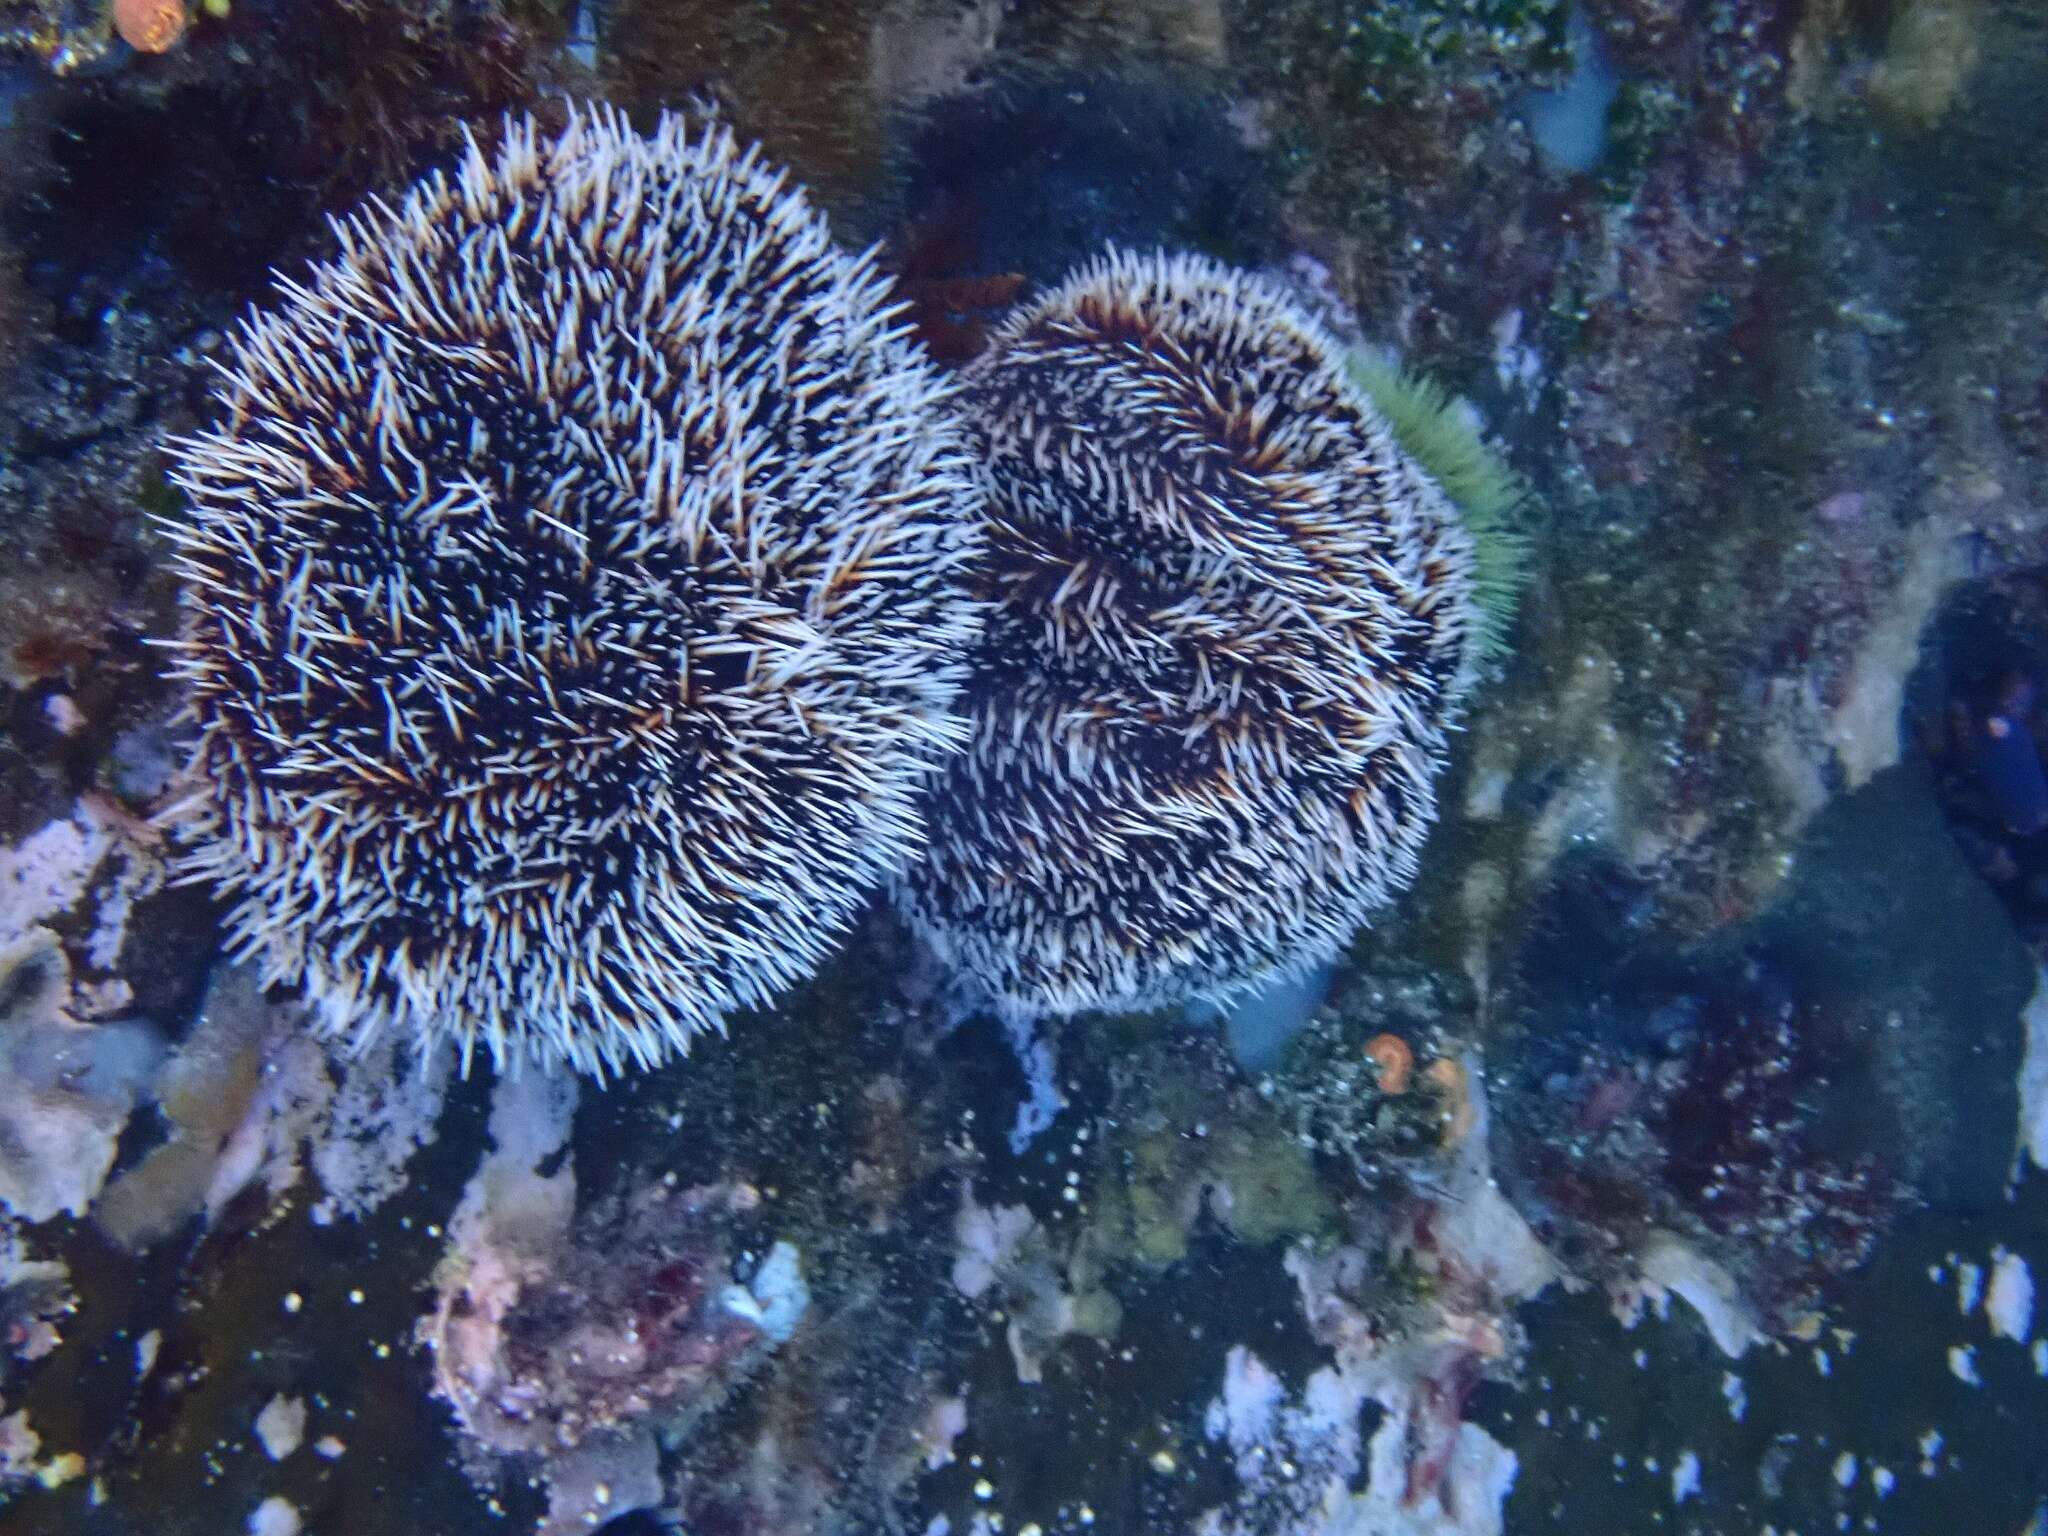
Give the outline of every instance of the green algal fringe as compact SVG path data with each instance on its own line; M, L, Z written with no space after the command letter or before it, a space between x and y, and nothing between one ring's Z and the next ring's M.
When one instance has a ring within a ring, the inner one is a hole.
M1385 416L1401 446L1437 483L1457 509L1475 544L1475 598L1480 615L1478 641L1481 655L1490 658L1503 654L1527 568L1529 541L1518 525L1524 522L1533 496L1526 482L1483 438L1474 417L1436 382L1368 351L1355 348L1346 359L1349 375Z

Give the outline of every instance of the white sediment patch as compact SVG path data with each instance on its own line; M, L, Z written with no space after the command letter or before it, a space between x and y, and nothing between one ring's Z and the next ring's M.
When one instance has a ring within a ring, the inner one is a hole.
M288 1398L280 1393L272 1398L259 1413L255 1421L255 1433L267 1457L274 1462L281 1462L297 1451L304 1442L308 1413L304 1398Z
M1503 1359L1508 1349L1505 1315L1516 1303L1542 1291L1559 1275L1554 1262L1490 1177L1485 1105L1477 1059L1466 1058L1474 1123L1451 1155L1443 1184L1417 1216L1440 1281L1436 1296L1391 1328L1359 1306L1376 1260L1354 1246L1323 1253L1301 1244L1286 1255L1311 1333L1334 1357L1293 1395L1246 1344L1230 1349L1220 1393L1207 1410L1205 1432L1233 1455L1238 1486L1234 1499L1207 1514L1203 1536L1329 1536L1342 1531L1384 1536L1499 1536L1519 1461L1511 1451L1462 1416L1463 1388L1474 1367ZM1376 1403L1382 1416L1368 1443L1360 1436L1362 1409Z
M1994 1335L2025 1344L2032 1333L2035 1301L2035 1288L2029 1265L2019 1255L2001 1248L1992 1255L1991 1277L1985 1300L1985 1312Z
M787 1342L808 1309L811 1295L802 1273L799 1249L787 1241L776 1241L747 1285L729 1285L721 1294L721 1303L728 1310L752 1323L775 1344Z
M1722 1380L1722 1394L1732 1420L1739 1423L1745 1418L1747 1407L1746 1388L1742 1378L1731 1372L1724 1372Z
M127 1006L130 995L124 982L73 980L71 959L56 932L76 933L80 915L92 924L74 949L92 969L109 970L123 945L131 902L161 884L163 867L153 855L119 834L111 820L81 801L70 816L52 821L16 845L0 848L0 1050L9 1070L0 1074L0 1211L37 1223L62 1214L83 1215L104 1184L133 1105L162 1060L164 1045L153 1029L139 1022L99 1024L90 1021Z
M1967 1385L1982 1386L1982 1380L1976 1364L1974 1347L1963 1344L1950 1346L1947 1352L1947 1363L1951 1374Z
M1918 1468L1922 1477L1933 1477L1939 1469L1939 1459L1945 1444L1944 1435L1937 1429L1930 1429L1922 1433L1917 1443L1922 1457Z
M1048 1128L1067 1102L1057 1086L1057 1056L1046 1031L1022 1019L1005 1016L1004 1028L1026 1077L1026 1089L1008 1139L1011 1153L1021 1156L1040 1132Z
M317 1224L366 1216L405 1187L407 1165L416 1152L434 1140L453 1059L451 1050L432 1050L422 1060L401 1049L395 1032L388 1032L351 1057L339 1049L332 1051L329 1072L340 1083L311 1149L311 1161L324 1193L310 1213Z
M552 1174L539 1171L567 1148L578 1098L577 1080L565 1070L550 1071L530 1065L495 1082L487 1128L492 1142L447 1224L448 1244L436 1273L437 1303L416 1329L419 1340L433 1350L436 1390L464 1417L476 1395L474 1383L492 1380L498 1372L505 1322L529 1282L543 1275L567 1242L575 1207L576 1185L573 1157L561 1156Z
M1418 1356L1398 1346L1375 1358L1349 1360L1313 1373L1298 1398L1288 1394L1269 1366L1240 1344L1229 1352L1222 1391L1208 1409L1204 1427L1210 1440L1225 1443L1234 1457L1239 1493L1232 1506L1211 1512L1199 1529L1214 1536L1320 1536L1339 1531L1371 1532L1373 1536L1502 1536L1502 1510L1519 1466L1516 1457L1475 1424L1440 1422ZM1369 1444L1361 1444L1359 1421L1366 1402L1377 1403L1385 1413ZM1426 1457L1429 1476L1417 1480L1416 1463ZM1363 1468L1367 1488L1352 1492Z
M940 1470L956 1461L955 1444L968 1427L969 1418L966 1400L960 1396L945 1396L933 1403L921 1422L915 1436L917 1447L922 1454L922 1465L927 1472Z
M1697 1454L1689 1449L1681 1453L1674 1466L1671 1476L1672 1498L1674 1506L1681 1505L1688 1499L1697 1496L1701 1489L1701 1467Z
M1961 1315L1967 1316L1974 1312L1982 1299L1984 1274L1982 1268L1974 1263L1960 1262L1956 1268L1956 1282L1958 1310Z
M488 1128L492 1146L468 1184L448 1227L452 1252L475 1261L496 1246L508 1246L527 1255L553 1250L567 1234L576 1196L573 1160L565 1158L553 1174L543 1175L538 1170L568 1145L578 1098L578 1081L566 1073L532 1069L500 1077L494 1085Z
M1641 1281L1616 1295L1616 1315L1626 1328L1639 1322L1645 1303L1654 1307L1660 1318L1669 1316L1669 1301L1673 1296L1685 1301L1696 1313L1723 1354L1736 1359L1763 1336L1762 1327L1731 1274L1672 1233L1657 1232L1646 1240L1636 1260Z
M995 1282L1035 1223L1025 1206L981 1206L974 1199L971 1189L963 1190L962 1205L955 1224L956 1253L950 1276L956 1289L969 1300L979 1300Z
M2020 1017L2023 1031L2023 1058L2018 1077L2020 1108L2018 1139L2021 1158L2030 1158L2037 1168L2048 1169L2048 974L2044 974Z
M18 844L0 850L0 945L20 938L32 928L72 909L83 899L97 871L113 847L113 832L80 806L71 817L54 820Z

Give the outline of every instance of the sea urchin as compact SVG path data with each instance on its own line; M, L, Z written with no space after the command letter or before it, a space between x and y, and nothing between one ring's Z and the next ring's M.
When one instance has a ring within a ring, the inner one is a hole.
M696 135L670 116L646 139L606 110L575 111L558 137L509 120L499 148L339 223L340 253L239 328L220 390L220 424L173 446L189 516L170 528L187 588L178 663L197 723L186 863L234 897L229 926L274 980L302 983L324 1028L360 1041L385 1028L597 1073L656 1062L812 969L864 897L920 843L917 802L935 761L961 734L949 708L979 611L963 585L979 503L945 385L900 327L875 267L840 250L801 193L720 129Z
M965 376L965 398L990 501L985 587L993 608L963 697L973 733L968 751L948 764L931 808L932 849L904 879L904 907L935 948L1014 1016L1161 1005L1296 971L1332 955L1372 909L1410 881L1434 808L1433 783L1475 649L1474 545L1450 501L1406 453L1323 329L1271 284L1198 257L1110 253L1007 321Z

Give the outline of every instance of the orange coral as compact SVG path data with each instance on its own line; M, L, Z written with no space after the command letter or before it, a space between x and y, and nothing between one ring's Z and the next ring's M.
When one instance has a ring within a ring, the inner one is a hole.
M114 0L112 11L114 27L123 40L138 52L156 54L166 52L177 43L187 25L188 17L182 0Z
M1367 1043L1363 1053L1378 1067L1378 1087L1381 1094L1400 1095L1408 1090L1415 1060L1412 1049L1400 1036L1383 1032Z

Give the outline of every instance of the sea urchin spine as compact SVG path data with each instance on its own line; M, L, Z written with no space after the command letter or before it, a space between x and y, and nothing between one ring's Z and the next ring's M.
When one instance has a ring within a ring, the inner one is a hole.
M671 116L647 139L604 109L573 112L559 137L512 119L494 156L472 144L455 175L430 175L394 208L375 202L337 226L342 250L239 329L220 391L220 424L173 446L190 515L170 527L187 587L178 663L198 730L186 801L187 866L234 897L229 925L271 980L302 983L325 1029L362 1041L384 1027L598 1073L657 1062L813 969L868 892L919 846L918 800L935 761L962 733L949 709L979 612L964 586L979 505L947 387L905 333L872 261L842 252L800 191L719 128L695 135Z
M965 399L989 496L988 619L965 696L973 738L934 796L932 850L904 879L905 909L938 950L1014 1016L1156 1006L1296 972L1331 956L1372 910L1413 879L1453 714L1472 673L1476 625L1473 542L1440 488L1410 459L1323 329L1270 283L1199 257L1111 253L1006 321L965 376Z

